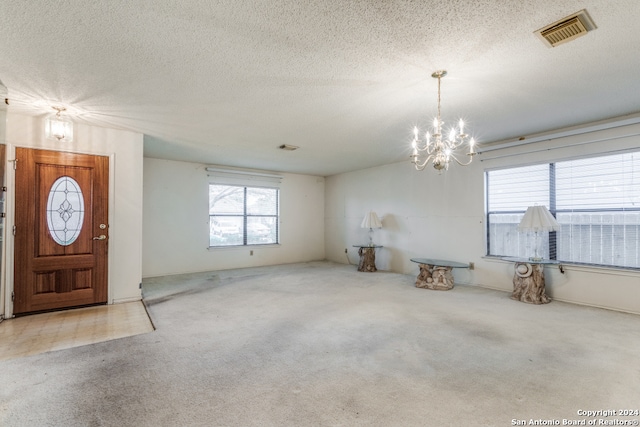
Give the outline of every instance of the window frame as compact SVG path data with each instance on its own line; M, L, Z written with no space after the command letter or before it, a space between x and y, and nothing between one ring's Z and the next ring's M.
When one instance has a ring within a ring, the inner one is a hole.
M497 210L491 211L489 198L490 188L490 173L500 170L506 170L522 168L528 166L547 165L549 173L548 183L549 191L549 211L555 218L559 214L599 213L608 214L617 212L626 213L640 212L640 208L631 208L623 206L618 208L585 207L579 208L561 209L557 208L557 184L556 167L558 163L576 161L591 158L607 157L619 154L630 154L640 156L640 151L636 148L600 153L566 159L557 159L527 164L489 169L485 169L485 202L486 252L485 256L499 258L513 255L507 254L500 255L491 253L491 215L500 214L525 214L526 207L522 210ZM584 262L558 259L558 232L548 232L548 244L549 258L567 264L580 266L626 270L639 271L640 267L610 264Z

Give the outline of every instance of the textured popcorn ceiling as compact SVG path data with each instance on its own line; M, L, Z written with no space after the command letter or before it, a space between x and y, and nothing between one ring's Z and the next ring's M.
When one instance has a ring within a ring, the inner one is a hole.
M226 1L166 0L108 1L0 0L0 78L8 88L12 110L44 115L51 104L68 106L78 121L109 127L125 128L145 133L145 156L233 166L325 175L407 160L412 126L429 124L436 112L437 81L429 76L439 68L450 72L442 81L442 115L450 124L462 115L479 142L487 144L587 122L640 112L640 2L636 0L478 0L404 1L302 0ZM532 32L586 7L598 28L587 35L552 49L544 46ZM297 151L279 151L281 143L301 146Z

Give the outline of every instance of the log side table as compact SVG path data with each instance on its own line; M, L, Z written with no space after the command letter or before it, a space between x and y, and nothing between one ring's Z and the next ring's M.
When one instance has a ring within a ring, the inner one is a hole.
M359 248L358 252L360 259L358 266L358 271L363 272L376 272L377 270L375 263L375 249L384 247L380 245L368 245L353 245L353 247Z
M551 298L548 297L545 292L544 265L558 265L561 263L556 260L533 260L525 258L509 257L503 257L502 260L513 262L515 270L513 281L514 289L511 298L518 301L533 304L545 304L551 302Z
M419 288L438 290L451 290L454 286L454 280L452 272L452 268L469 268L469 264L452 261L435 259L419 258L412 258L411 261L419 264L420 271L417 277L415 286Z

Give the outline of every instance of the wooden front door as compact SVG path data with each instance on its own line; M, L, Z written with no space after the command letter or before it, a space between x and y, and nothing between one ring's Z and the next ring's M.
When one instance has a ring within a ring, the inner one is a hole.
M21 148L16 148L15 251L14 314L20 314L107 302L108 198L108 157Z

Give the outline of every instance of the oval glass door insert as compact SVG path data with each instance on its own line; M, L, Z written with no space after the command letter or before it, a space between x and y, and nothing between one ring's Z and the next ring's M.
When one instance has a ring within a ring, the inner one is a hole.
M76 240L80 233L83 225L84 217L84 204L83 195L78 182L68 176L62 176L55 181L52 186L48 197L47 206L47 223L49 231L54 241L63 246L67 246L71 244Z

